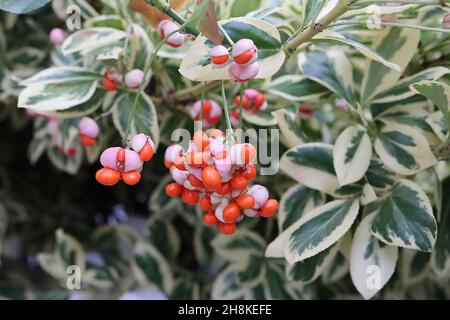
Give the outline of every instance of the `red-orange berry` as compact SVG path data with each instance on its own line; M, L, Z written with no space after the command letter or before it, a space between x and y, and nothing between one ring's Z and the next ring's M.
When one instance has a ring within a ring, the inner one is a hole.
M207 188L212 189L216 189L220 187L221 185L221 180L220 175L217 170L213 167L212 166L208 166L202 169L202 177L203 183Z
M236 230L236 224L234 223L220 223L219 228L219 232L221 232L223 234L228 235L233 234Z
M243 162L247 164L251 162L255 158L256 154L256 150L254 146L250 144L245 144L242 149L242 158Z
M234 200L240 208L245 209L252 209L255 204L255 198L251 195L247 194L243 194L235 198Z
M234 189L241 190L247 187L248 183L248 180L241 175L235 175L230 181L231 187Z
M255 178L257 173L256 171L256 167L255 165L250 163L251 164L248 164L245 170L242 175L244 175L242 176L248 180L251 180Z
M202 151L206 149L209 145L209 140L207 134L202 131L198 131L194 134L193 141L197 149L198 150Z
M182 200L182 201L187 204L190 205L195 205L198 203L199 199L199 192L194 190L184 189L183 190L181 194Z
M227 223L234 223L240 216L240 210L239 206L235 203L234 202L230 202L223 210L223 220Z
M174 182L175 183L171 183L166 186L165 189L166 194L170 197L176 197L180 195L182 191L182 187L178 184Z
M107 168L102 168L96 172L96 180L101 184L107 186L111 186L116 184L120 181L121 177L121 175L119 171L113 169Z
M203 216L203 221L204 219L205 224L210 225L214 225L218 223L219 222L217 218L212 211L209 211L208 213Z
M188 177L188 180L193 187L203 187L203 185L202 181L201 181L194 176L195 175L190 174Z
M220 184L222 185L215 191L220 195L224 195L230 192L231 192L231 184L228 182L224 183Z
M279 204L277 200L273 199L269 199L262 207L259 212L259 214L263 217L269 217L273 215L274 215L278 208Z
M200 202L200 206L203 211L207 211L211 210L212 204L211 206L210 196L206 194L201 198Z
M129 171L131 172L122 173L122 180L127 184L132 186L138 184L141 178L141 174L137 171Z
M151 144L150 143L146 143L142 149L140 150L139 154L142 161L150 161L152 158L154 154L154 151Z
M91 146L95 144L95 138L87 136L87 135L80 134L80 139L83 145L87 146Z
M116 91L117 89L117 83L113 80L110 79L106 76L104 76L103 80L103 84L104 88L108 91Z

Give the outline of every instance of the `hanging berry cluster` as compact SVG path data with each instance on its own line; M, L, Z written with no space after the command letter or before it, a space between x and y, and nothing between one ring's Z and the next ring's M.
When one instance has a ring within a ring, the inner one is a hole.
M186 152L179 144L169 146L166 151L164 161L166 167L170 169L171 174L175 182L166 186L166 192L168 196L173 197L181 196L182 201L189 205L196 205L200 202L200 206L206 213L203 217L205 223L209 225L219 225L219 231L224 234L233 234L236 229L236 223L242 220L245 216L253 218L257 216L268 217L272 216L278 210L278 202L274 199L269 199L268 189L260 185L249 186L250 181L256 177L256 167L251 162L256 158L256 149L249 143L226 145L225 136L221 130L212 129L208 136L205 132L201 131L196 132Z
M140 182L143 163L152 159L154 152L154 144L150 137L142 133L140 133L133 137L132 142L132 149L119 147L111 147L104 150L100 157L100 163L104 167L96 172L96 180L103 185L108 186L113 186L122 180L129 185L134 185Z

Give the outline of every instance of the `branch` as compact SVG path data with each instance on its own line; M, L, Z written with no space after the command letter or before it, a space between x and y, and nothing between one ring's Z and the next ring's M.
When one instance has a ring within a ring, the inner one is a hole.
M308 28L302 32L298 32L291 36L285 43L282 48L286 55L286 58L290 57L297 49L299 46L308 41L317 34L325 29L326 27L337 19L349 9L352 2L352 0L338 0L338 1L335 7L323 17L312 24Z

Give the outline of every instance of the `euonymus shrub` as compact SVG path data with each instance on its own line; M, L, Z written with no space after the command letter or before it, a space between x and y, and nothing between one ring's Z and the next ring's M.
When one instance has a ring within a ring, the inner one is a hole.
M172 178L161 176L149 199L150 216L144 233L126 224L97 226L88 245L103 261L95 265L83 249L86 239L77 239L58 229L52 253L39 253L37 259L41 267L64 286L67 266L75 264L81 268L83 290L93 297L100 291L117 298L126 291L155 286L170 298L259 299L295 299L351 297L358 291L362 297L424 297L449 296L450 256L450 230L448 201L450 94L450 38L448 26L448 5L438 0L382 3L368 0L292 1L197 1L197 5L185 0L173 1L171 5L155 0L103 0L94 6L85 0L53 1L51 6L57 17L64 18L67 5L78 5L83 21L80 31L52 30L49 43L43 26L34 38L12 39L8 32L17 24L19 31L40 24L39 12L23 18L2 12L0 30L2 102L17 97L17 105L33 115L34 135L28 151L33 164L46 152L50 161L59 169L75 175L85 159L95 164L101 152L120 136L124 147L129 147L130 137L141 132L159 154L171 143L172 132L179 127L193 130L192 120L202 120L204 128L279 129L282 154L276 176L258 176L281 201L275 221L258 219L246 220L232 236L226 236L202 225L200 205L190 208L177 198L168 197L164 189ZM17 14L35 10L50 1L17 1L3 3L0 8ZM94 119L98 128L95 137L81 133L80 119ZM248 51L257 55L258 68L243 68L248 58L239 55ZM241 51L232 47L241 39L249 40ZM174 184L167 194L178 195L182 192ZM181 250L184 241L190 242L189 250ZM204 221L213 223L217 217L210 216ZM183 263L195 259L188 269ZM226 139L234 139L231 129Z

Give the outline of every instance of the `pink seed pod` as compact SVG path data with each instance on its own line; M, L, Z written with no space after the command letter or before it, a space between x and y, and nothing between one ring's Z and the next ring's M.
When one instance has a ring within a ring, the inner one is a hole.
M221 205L218 205L214 212L217 219L222 222L224 223L225 222L223 216L223 211L226 206L227 205L225 205L221 203L219 204Z
M108 168L116 170L118 170L118 166L117 165L118 163L117 158L119 150L123 148L117 147L111 147L106 149L102 152L102 153L100 157L100 162L102 166Z
M226 66L230 59L229 53L227 49L223 46L221 45L217 45L212 48L210 53L211 55L211 64L214 66L212 67L221 68L225 66Z
M253 145L246 143L242 143L244 144L236 144L232 145L229 152L229 156L230 158L232 163L237 165L241 165L252 162L254 159L256 155L256 151ZM245 159L248 157L250 159Z
M233 127L237 127L239 124L239 119L235 117L233 116L235 115L230 115L230 120L231 124Z
M214 157L220 153L226 150L226 147L224 143L223 144L223 139L219 139L218 138L214 139L210 139L210 143L209 148L210 146L211 155Z
M257 216L258 215L258 211L253 209L246 209L242 211L244 212L244 214L248 217L253 218Z
M132 148L135 151L139 153L144 147L147 143L149 143L154 151L155 147L153 140L150 137L143 133L139 133L133 137L131 142Z
M170 170L173 178L178 184L183 185L186 181L189 175L189 172L180 170L175 167L172 167Z
M124 172L135 171L139 171L142 169L143 163L138 153L134 151L129 149L125 149L125 161Z
M223 178L228 178L230 174L231 170L231 163L230 158L227 157L223 159L216 159L214 162L215 167L222 179Z
M165 152L165 157L166 161L173 163L182 155L184 150L183 150L182 146L178 144L175 144L168 147Z
M236 63L243 66L247 66L253 64L257 59L257 49L253 41L249 39L241 39L234 44L232 51L232 57Z
M161 38L165 38L165 37L178 29L179 29L179 25L169 20L165 20L161 21L158 27L159 32L161 36ZM166 40L166 44L167 44L173 47L178 47L182 45L185 41L186 39L186 35L177 32L172 35Z
M136 89L140 87L144 79L144 73L142 70L138 69L133 69L135 70L132 70L125 75L125 83L127 87L134 89Z
M230 77L233 81L243 83L247 81L256 77L260 71L258 62L254 62L253 64L247 66L243 66L238 64L234 62L233 61L230 65L229 72Z
M446 29L450 29L450 13L447 13L444 17L442 23L442 28Z
M245 97L246 97L250 100L255 100L262 94L258 91L250 88L251 89L245 89L244 92Z
M98 136L99 132L99 127L96 121L93 119L89 117L83 117L80 121L78 125L79 130L81 134L91 138L95 138Z
M347 106L347 104L345 100L346 99L340 98L339 98L335 100L335 106L340 109L345 110L346 110Z
M49 38L52 44L56 45L60 44L66 39L67 35L67 34L63 29L59 28L54 28L50 31Z
M253 208L254 209L259 209L266 203L269 198L269 193L266 187L259 185L255 184L257 185L254 185L248 189L247 193L254 196L255 198L255 204Z

